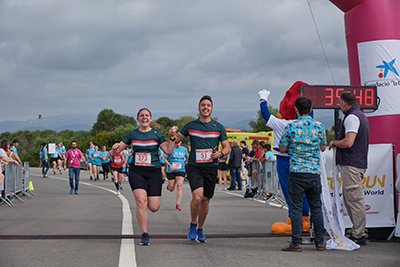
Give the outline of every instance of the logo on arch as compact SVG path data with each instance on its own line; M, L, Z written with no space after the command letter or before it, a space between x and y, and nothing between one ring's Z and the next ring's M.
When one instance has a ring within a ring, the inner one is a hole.
M387 62L383 60L381 65L377 65L376 68L380 69L380 71L378 75L379 78L386 78L389 72L391 72L398 76L399 76L398 70L394 66L396 59L395 57L392 61L388 62Z

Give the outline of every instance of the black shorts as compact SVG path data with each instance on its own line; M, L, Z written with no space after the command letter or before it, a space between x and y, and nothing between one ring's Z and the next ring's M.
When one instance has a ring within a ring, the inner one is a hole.
M59 157L55 158L51 158L51 162L56 162L57 164L58 160L61 160L61 158Z
M225 162L218 162L218 166L217 164L218 170L225 171L227 170L227 163Z
M187 170L187 178L189 182L191 188L191 192L192 192L201 187L203 187L203 195L208 198L212 198L214 194L215 187L215 183L217 178L217 166L209 167L200 167L189 164L188 163Z
M166 167L166 163L161 163L159 164L163 167Z
M163 177L161 172L161 168L157 168L140 166L136 166L132 164L129 168L129 183L133 192L136 189L142 189L146 190L148 197L153 196L161 196L162 189Z
M185 172L177 172L173 173L167 173L167 179L170 180L175 180L177 176L179 176L184 178L186 174Z
M122 167L118 168L112 167L112 169L111 167L112 171L117 171L119 173L123 173L123 168Z

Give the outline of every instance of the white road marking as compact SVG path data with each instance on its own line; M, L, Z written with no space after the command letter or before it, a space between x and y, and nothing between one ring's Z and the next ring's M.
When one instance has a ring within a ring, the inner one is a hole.
M135 250L134 239L130 238L128 239L122 238L121 241L119 260L119 267L137 267L136 258L136 254ZM122 221L122 235L134 235L132 220L132 216L129 203L127 199L121 194L117 197L119 197L122 203L122 212L123 216ZM92 184L84 182L80 182L79 185L85 185L93 187L104 190L116 195L115 189L113 190ZM68 179L56 177L51 177L49 178L63 180L68 180Z

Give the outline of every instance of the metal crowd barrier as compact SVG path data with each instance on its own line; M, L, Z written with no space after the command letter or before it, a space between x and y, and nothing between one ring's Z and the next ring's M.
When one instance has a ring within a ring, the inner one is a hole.
M22 164L19 164L17 167L14 163L10 163L4 167L4 177L3 181L4 187L4 197L0 193L0 200L1 200L10 207L14 206L11 200L14 196L18 201L22 203L25 202L21 199L20 195L24 195L31 199L33 197L29 194L33 194L29 189L29 162L24 162L24 172Z
M270 161L268 160L261 163L259 162L252 162L252 170L257 170L257 175L258 179L257 186L257 191L255 195L254 195L252 199L258 199L262 197L266 200L266 204L268 204L273 200L275 200L281 204L282 204L281 208L286 205L283 195L280 189L276 168L276 161ZM255 182L255 180L253 176L250 180Z

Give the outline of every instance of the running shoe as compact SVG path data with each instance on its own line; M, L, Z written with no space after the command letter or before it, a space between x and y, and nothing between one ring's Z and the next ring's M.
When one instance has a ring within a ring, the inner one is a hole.
M56 174L53 170L52 174L55 175Z
M93 180L93 178L94 177L90 176L90 180Z
M195 240L197 236L196 230L197 228L197 224L192 224L191 222L188 234L188 239L193 240Z
M120 190L123 190L122 186L120 184Z
M176 204L176 210L178 211L182 211L182 210L179 204Z
M119 182L114 182L116 189L119 190L120 189L120 185Z
M70 194L73 194L74 193L74 189L72 188L71 187Z
M75 194L79 195L77 194L79 194L78 190L75 190Z
M202 229L197 229L196 234L197 235L196 242L201 243L205 243L207 242Z
M120 195L120 190L118 190L117 193L117 195Z
M142 235L141 242L138 244L143 245L150 245L149 238L149 234L147 233L143 233Z
M221 187L219 187L218 190L221 191L224 189Z

